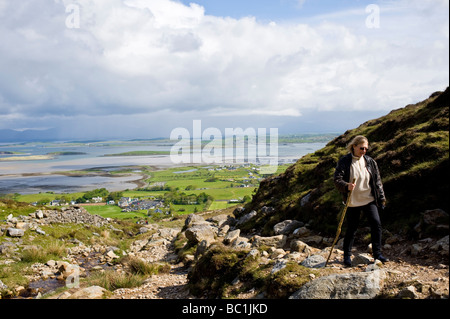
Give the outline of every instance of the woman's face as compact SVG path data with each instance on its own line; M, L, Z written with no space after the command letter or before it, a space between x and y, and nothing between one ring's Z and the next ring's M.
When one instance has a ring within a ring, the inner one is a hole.
M353 146L353 153L356 157L360 157L366 154L366 153L368 149L368 142L364 142L356 146Z

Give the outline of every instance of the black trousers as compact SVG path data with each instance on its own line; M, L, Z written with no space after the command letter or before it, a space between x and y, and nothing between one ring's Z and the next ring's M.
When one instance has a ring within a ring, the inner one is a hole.
M369 222L371 230L371 236L373 256L376 257L381 254L381 240L382 228L377 206L372 202L367 205L359 207L348 207L347 212L347 228L343 244L344 256L351 256L351 252L355 238L355 234L358 228L361 212L366 216Z

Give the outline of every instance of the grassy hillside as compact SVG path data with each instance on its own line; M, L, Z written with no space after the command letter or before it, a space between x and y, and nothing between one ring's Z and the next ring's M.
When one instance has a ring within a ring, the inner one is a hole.
M395 110L380 118L369 121L356 128L346 132L329 143L325 148L304 157L287 169L285 173L262 182L251 203L247 205L246 212L253 209L258 210L264 206L273 206L277 211L270 215L261 214L249 224L244 225L244 229L261 228L264 235L271 235L274 224L286 219L295 219L311 223L312 228L330 234L335 231L341 203L341 196L334 187L333 176L335 168L340 157L346 154L345 146L355 135L364 135L369 139L371 148L367 154L376 160L379 166L387 199L387 208L381 215L383 226L391 231L409 232L420 219L420 213L429 209L441 208L448 212L449 173L449 87L443 92L436 92L424 101Z

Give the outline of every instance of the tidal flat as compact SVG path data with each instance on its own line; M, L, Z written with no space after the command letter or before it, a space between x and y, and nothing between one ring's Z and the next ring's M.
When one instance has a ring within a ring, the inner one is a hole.
M130 170L125 174L117 174L117 170L128 167L150 167L154 170L166 169L187 166L188 164L177 164L173 163L169 154L174 143L166 140L139 140L133 141L60 142L46 143L0 144L0 194L9 194L13 193L26 194L45 192L66 193L84 191L105 187L110 191L115 191L142 187L145 176L136 170ZM325 146L324 142L317 143L283 143L278 146L278 153L279 163L293 163L299 158Z

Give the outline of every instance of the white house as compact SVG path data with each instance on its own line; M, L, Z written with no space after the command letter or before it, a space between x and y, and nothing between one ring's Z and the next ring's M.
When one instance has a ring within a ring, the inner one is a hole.
M92 202L97 203L101 203L103 199L101 198L103 197L94 197L93 199L92 197Z

